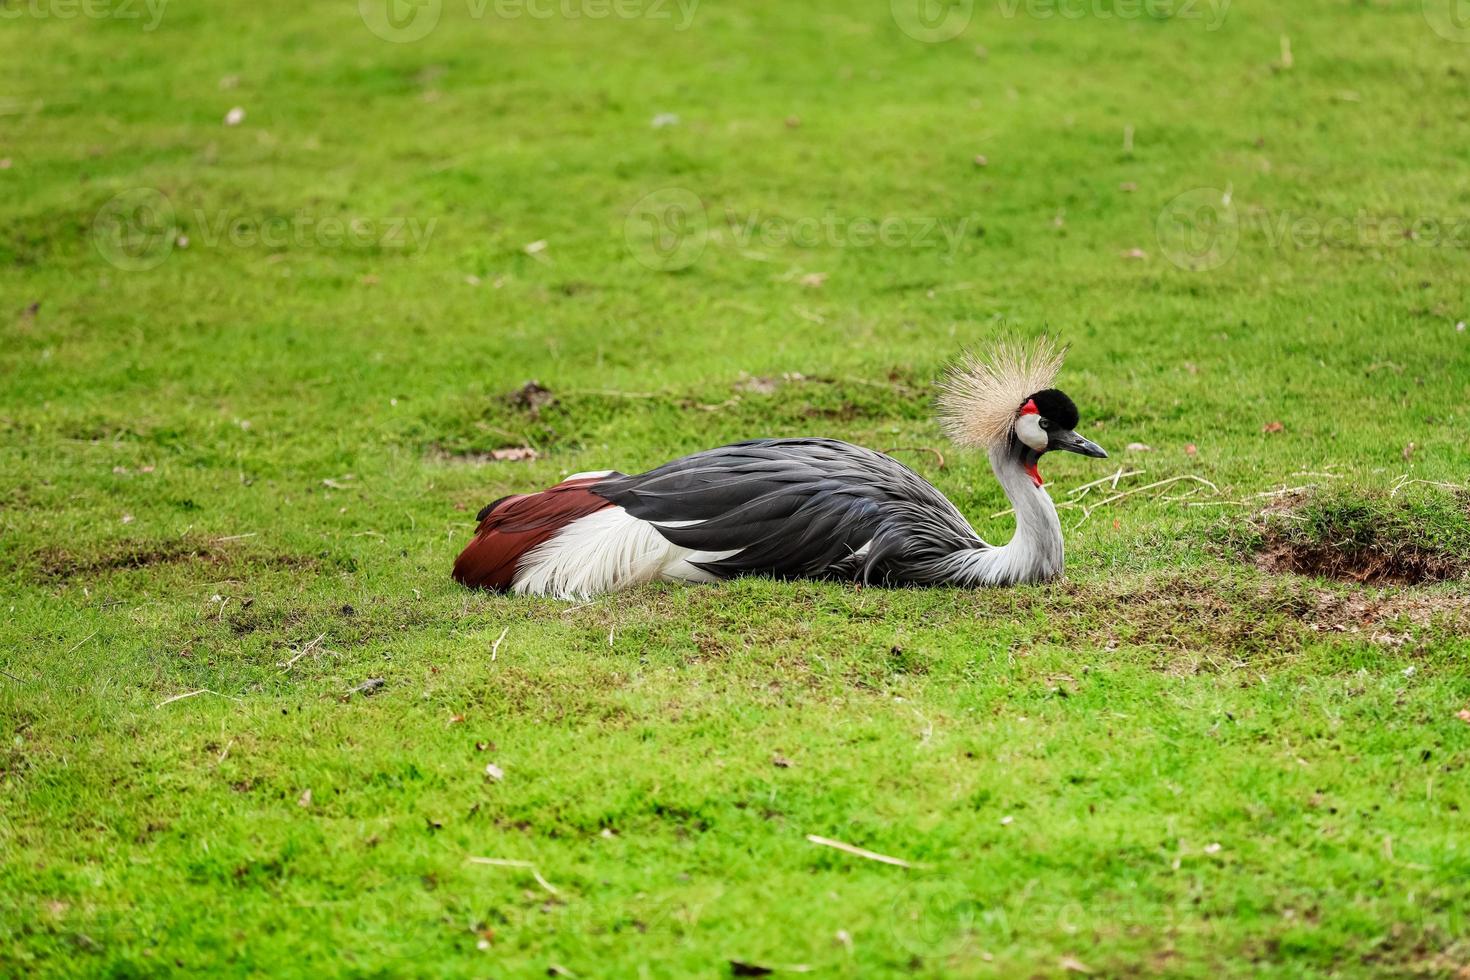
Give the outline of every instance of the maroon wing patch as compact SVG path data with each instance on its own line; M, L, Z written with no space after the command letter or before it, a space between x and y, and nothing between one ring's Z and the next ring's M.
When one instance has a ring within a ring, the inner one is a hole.
M484 512L475 537L459 556L453 570L453 578L465 586L497 591L510 590L519 558L576 520L615 505L587 489L603 478L595 477L564 482L539 493L506 497L492 505Z

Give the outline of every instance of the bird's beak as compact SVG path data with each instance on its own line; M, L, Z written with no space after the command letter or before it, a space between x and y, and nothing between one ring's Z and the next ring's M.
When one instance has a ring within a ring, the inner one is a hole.
M1094 458L1107 458L1108 454L1102 447L1071 430L1056 433L1052 436L1050 448L1063 450Z

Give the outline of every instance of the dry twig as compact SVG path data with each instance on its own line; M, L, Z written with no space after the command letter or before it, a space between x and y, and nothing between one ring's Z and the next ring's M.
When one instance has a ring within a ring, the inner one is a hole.
M812 834L807 834L805 840L818 845L833 848L855 856L870 860L905 868L914 868L913 864L903 859L881 854L843 842Z
M90 640L97 635L99 631L95 630L93 632L83 639L75 644L62 655L66 656L75 651Z
M1077 499L1056 503L1057 510L1078 509L1083 512L1082 518L1073 525L1074 529L1087 521L1095 510L1136 494L1152 490L1160 490L1181 482L1192 481L1200 485L1190 492L1174 497L1163 497L1162 493L1155 496L1170 502L1176 502L1207 488L1217 496L1220 492L1218 486L1205 478L1191 474L1176 476L1112 494L1094 503L1089 504L1084 502L1091 491L1106 484L1115 491L1120 480L1130 476L1140 475L1144 470L1126 470L1121 467L1115 473L1074 488L1067 493ZM1012 508L992 515L992 519L1015 513Z
M183 693L169 697L155 706L157 709L171 703L203 694L209 694L229 699L241 703L243 699L207 689L200 689Z
M315 649L325 639L325 632L308 643L298 652L281 665L284 673L290 671L297 662Z
M1112 474L1078 486L1068 491L1068 496L1084 495L1091 490L1105 483L1110 484L1112 489L1116 489L1120 479L1144 473L1144 469L1128 470L1121 466Z
M1419 484L1455 491L1464 491L1467 487L1456 484L1412 478L1406 474L1396 481L1390 492L1390 498L1396 497L1400 490L1408 486Z
M471 856L467 860L472 863L500 867L506 867L522 869L530 872L537 882L542 887L552 895L559 896L560 892L543 877L534 863L528 861L516 859L505 859Z

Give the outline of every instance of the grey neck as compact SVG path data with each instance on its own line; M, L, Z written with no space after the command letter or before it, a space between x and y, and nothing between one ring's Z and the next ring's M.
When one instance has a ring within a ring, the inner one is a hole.
M1061 578L1064 566L1064 545L1057 511L1048 493L1034 483L1024 467L1027 449L1013 440L1009 445L991 448L990 459L993 471L1013 507L1017 526L1013 538L1004 546L957 553L953 580L958 584L976 587L1039 583Z

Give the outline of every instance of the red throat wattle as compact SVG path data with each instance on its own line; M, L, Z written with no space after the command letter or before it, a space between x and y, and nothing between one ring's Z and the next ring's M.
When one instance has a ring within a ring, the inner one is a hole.
M1031 479L1036 487L1041 488L1045 483L1038 471L1037 460L1023 462L1023 469ZM1035 403L1034 399L1028 399L1019 411L1019 415L1040 415L1039 410Z

